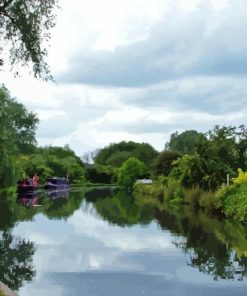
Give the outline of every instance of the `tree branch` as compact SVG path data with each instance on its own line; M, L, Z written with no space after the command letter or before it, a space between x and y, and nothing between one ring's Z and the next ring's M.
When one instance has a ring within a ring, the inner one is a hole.
M0 7L0 16L13 1L14 3L14 0L5 0L7 1L3 1L3 3Z

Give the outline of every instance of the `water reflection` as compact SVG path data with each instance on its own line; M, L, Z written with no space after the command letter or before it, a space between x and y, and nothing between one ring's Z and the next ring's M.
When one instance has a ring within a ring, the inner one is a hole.
M247 235L246 228L243 226L235 224L229 221L220 221L215 218L210 218L202 212L194 212L189 208L184 208L179 210L172 208L168 208L161 211L157 210L156 215L157 220L162 229L168 229L178 235L187 238L181 243L175 245L184 251L189 257L188 265L198 269L199 271L212 276L214 280L223 279L228 279L242 281L247 275Z
M18 194L16 200L17 204L22 205L20 206L30 207L34 207L43 206L40 203L40 199L38 195L35 193L31 194L28 194L30 195L24 194Z
M64 198L68 198L69 196L69 189L60 189L56 190L47 190L46 192L48 196L49 197L53 199Z
M199 274L219 282L223 279L234 282L243 281L247 278L247 232L246 227L225 220L221 221L213 217L209 217L202 212L194 212L189 208L172 208L151 197L134 197L124 192L105 189L106 190L46 191L41 192L29 199L23 196L5 195L0 195L0 220L1 238L6 260L0 272L4 275L3 281L13 287L20 287L21 283L10 282L10 272L7 267L17 255L6 249L13 244L15 249L21 248L26 255L19 258L17 262L24 262L28 268L26 280L31 280L35 273L33 265L28 265L32 260L35 249L33 244L31 249L29 241L22 239L16 240L16 235L10 233L17 222L24 221L32 221L35 215L40 214L37 219L29 224L19 228L20 233L24 233L30 227L34 236L30 239L36 243L48 242L50 247L46 246L47 250L41 248L42 257L54 255L47 265L47 272L56 267L55 271L71 271L82 272L84 263L85 271L96 269L101 272L104 279L104 268L108 270L129 269L134 273L144 272L146 281L152 275L172 277L175 285L177 272L183 265L187 275L193 269L193 276ZM23 284L23 269L18 269L21 265L15 268L15 272L20 274L20 278ZM130 272L127 277L134 279ZM61 233L60 242L57 233ZM63 237L68 237L66 244ZM120 284L122 274L118 278ZM36 202L40 207L33 206ZM36 229L42 229L42 234ZM38 265L36 270L41 272ZM96 291L97 287L90 287ZM108 275L113 278L113 273ZM33 230L31 225L35 225ZM157 295L162 295L160 291ZM146 287L146 291L150 289Z
M0 233L0 258L1 256L0 265L0 280L9 286L12 290L18 290L22 286L24 281L32 281L36 273L35 269L33 265L33 260L32 258L35 252L34 243L16 236L12 235L10 231L4 231Z
M22 214L21 207L16 207L16 204L14 200L14 195L9 194L3 190L0 194L0 264L0 280L6 284L12 289L17 290L24 284L24 281L32 281L36 273L33 263L33 256L35 252L35 243L28 240L12 234L12 231L16 223L21 220Z
M102 199L96 199L94 203L95 207L102 218L112 223L122 226L137 224L147 224L154 220L160 225L163 230L168 230L177 236L185 238L181 243L174 242L174 244L186 254L188 254L190 259L187 263L190 266L196 268L201 272L212 276L214 280L223 279L228 279L241 281L247 277L247 234L246 227L237 224L227 220L219 221L217 218L209 217L204 213L199 211L195 212L189 207L178 209L170 207L164 204L150 202L146 203L145 198L137 200L123 192L118 192L114 196Z

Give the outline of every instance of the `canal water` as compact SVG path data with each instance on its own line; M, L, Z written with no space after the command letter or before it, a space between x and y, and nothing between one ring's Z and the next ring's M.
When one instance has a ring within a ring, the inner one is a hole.
M246 226L208 216L202 212L194 212L189 208L180 208L169 207L154 199L145 197L135 198L124 192L118 192L111 189L93 190L79 189L75 191L65 192L41 193L32 198L17 198L14 194L0 193L0 280L16 291L21 296L75 296L79 295L92 296L135 296L139 295L164 296L239 295L247 296L247 231Z

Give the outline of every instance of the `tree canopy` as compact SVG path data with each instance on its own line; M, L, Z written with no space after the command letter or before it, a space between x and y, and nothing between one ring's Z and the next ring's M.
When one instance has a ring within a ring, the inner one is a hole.
M22 66L32 64L32 69L35 77L47 79L51 79L49 68L45 60L47 53L47 43L50 38L50 30L55 24L55 17L54 10L58 3L58 0L0 0L0 40L1 44L0 49L0 53L6 45L10 43L10 48L9 59L12 66L18 64ZM4 58L0 56L0 65L4 64Z
M205 135L194 130L189 130L185 131L180 134L178 132L172 133L170 137L170 141L165 144L165 149L168 150L172 151L176 151L182 154L189 154L194 153L198 144L204 139L205 139Z
M170 172L172 168L173 164L174 161L181 157L181 154L177 152L171 151L164 151L160 153L159 154L155 159L152 166L152 173L154 177L160 176L162 175L167 176Z
M119 143L114 143L109 145L103 149L99 150L94 159L95 162L102 165L110 165L115 167L119 167L127 160L131 157L135 157L144 163L147 167L151 167L152 162L158 153L150 144L144 143L136 143L131 141L127 142L123 141Z

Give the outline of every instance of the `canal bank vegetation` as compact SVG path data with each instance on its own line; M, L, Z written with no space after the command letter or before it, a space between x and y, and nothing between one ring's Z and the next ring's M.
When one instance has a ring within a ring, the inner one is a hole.
M203 209L210 214L215 214L232 218L240 222L247 222L247 175L246 171L247 163L247 129L243 126L237 127L224 127L216 126L206 134L200 134L193 131L187 131L181 134L176 133L171 136L170 142L165 145L168 150L163 151L154 163L153 178L154 181L152 185L144 186L138 183L134 187L134 195L151 196L161 201L167 202L173 205L178 206L189 204L193 207ZM174 149L182 155L173 155L169 149ZM195 138L192 142L192 134Z

